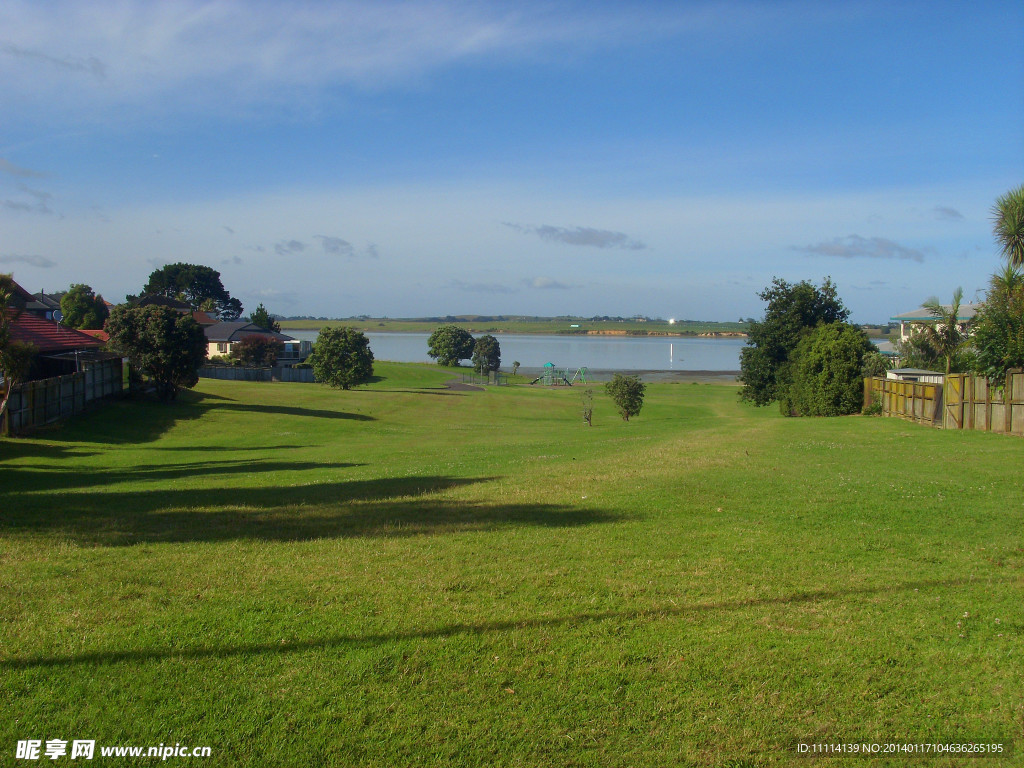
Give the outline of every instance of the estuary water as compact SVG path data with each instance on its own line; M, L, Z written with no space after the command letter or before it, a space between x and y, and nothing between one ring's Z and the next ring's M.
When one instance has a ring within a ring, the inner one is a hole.
M585 336L581 335L495 334L500 346L503 370L511 369L513 361L518 361L525 370L539 369L549 362L560 368L575 369L585 367L595 370L620 371L630 370L649 371L680 371L735 372L739 370L739 354L747 339L741 338ZM429 334L396 332L385 333L365 332L376 360L398 362L434 362L427 354ZM297 339L315 342L317 331L284 331Z

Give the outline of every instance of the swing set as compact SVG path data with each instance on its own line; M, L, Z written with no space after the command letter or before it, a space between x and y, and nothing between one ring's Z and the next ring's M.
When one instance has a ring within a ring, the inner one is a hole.
M529 383L532 385L540 383L546 386L571 386L576 382L587 383L586 377L587 371L586 367L578 367L570 380L569 375L570 369L557 369L553 363L549 362L544 365L543 373Z

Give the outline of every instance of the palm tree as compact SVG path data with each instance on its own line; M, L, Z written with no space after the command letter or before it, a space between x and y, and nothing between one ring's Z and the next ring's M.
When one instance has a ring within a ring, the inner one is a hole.
M946 375L950 374L952 357L967 343L967 335L958 326L958 318L963 291L959 286L954 292L952 303L947 306L940 304L937 298L929 298L922 306L931 314L933 319L928 321L918 321L914 323L930 345L946 362Z
M1001 253L1012 267L1024 267L1024 184L998 198L992 210L994 221L994 229L996 237L1001 246Z

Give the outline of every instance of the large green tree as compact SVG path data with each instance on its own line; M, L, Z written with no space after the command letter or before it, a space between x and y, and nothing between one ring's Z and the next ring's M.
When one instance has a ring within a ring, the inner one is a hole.
M443 325L434 330L428 340L428 356L437 360L439 365L458 366L461 359L468 359L472 357L475 344L473 337L469 332L455 325Z
M842 303L830 278L826 278L819 288L806 280L793 284L775 277L770 285L758 295L768 306L763 320L749 322L747 344L741 352L740 361L741 398L762 407L778 399L788 386L789 359L804 334L818 325L847 321L849 313Z
M215 312L222 320L235 320L241 315L243 307L239 300L231 297L223 285L219 271L206 266L184 263L168 264L152 272L143 290L144 294L155 294L179 299L192 305L193 310L206 310Z
M173 400L180 388L193 388L198 381L197 369L204 363L207 352L207 342L202 328L192 317L161 306L133 307L129 305L120 305L112 312L106 326L111 345L128 357L130 365L140 374L152 382L160 399Z
M472 356L473 367L476 372L485 375L490 372L499 370L501 362L500 353L500 345L497 339L492 335L484 335L475 340Z
M354 386L368 382L372 378L374 357L367 338L363 332L347 327L326 327L321 329L315 342L310 362L316 379L333 387L347 390Z
M279 333L281 332L281 327L279 323L275 321L261 302L256 309L250 315L249 321L261 328Z
M61 312L63 316L62 323L69 327L84 330L102 329L109 315L109 311L103 298L94 292L90 286L83 284L72 284L69 289L60 299Z
M1019 268L1024 267L1024 184L998 198L993 208L994 224L994 231L1001 248L1001 252L1011 267Z
M1019 269L1007 264L1003 270L993 275L987 295L976 315L971 339L975 352L975 370L994 383L1003 384L1008 370L1024 368L1024 273Z
M861 329L844 322L820 324L804 334L790 358L790 381L785 392L780 395L780 408L785 415L817 416L835 416L856 413L862 410L864 397L863 370L865 357L874 353L875 347Z

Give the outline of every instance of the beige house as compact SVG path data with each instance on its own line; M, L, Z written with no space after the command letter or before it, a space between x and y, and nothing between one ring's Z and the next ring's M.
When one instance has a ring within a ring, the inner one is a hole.
M208 343L208 357L230 355L232 345L249 336L258 335L276 339L284 343L284 352L278 357L277 365L288 367L306 359L311 352L312 346L309 341L301 341L289 336L262 328L254 324L242 321L235 322L219 322L202 327Z

